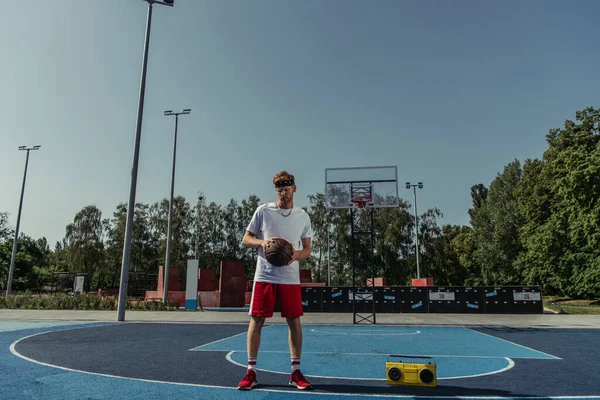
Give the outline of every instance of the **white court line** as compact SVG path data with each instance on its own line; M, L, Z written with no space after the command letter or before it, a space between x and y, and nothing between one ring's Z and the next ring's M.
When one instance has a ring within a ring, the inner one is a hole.
M247 334L247 331L238 334L227 337L208 343L189 349L188 351L206 351L201 349L202 347L210 345L239 336L246 334ZM268 326L263 327L263 330L273 326L275 325L270 325ZM227 350L205 350L208 351L229 351Z
M509 357L501 356L481 356L443 355L418 355L423 357L442 358L463 358L486 359L509 359ZM359 356L387 356L389 353L343 353L344 355ZM190 351L203 351L209 352L209 351L232 352L246 352L245 349L232 350L232 349L225 350L199 349L191 349ZM536 357L510 357L510 359L529 360L548 360L548 358ZM320 352L302 351L302 354L320 354L325 355L329 354L334 355L338 355L342 353L338 352ZM282 353L289 354L289 351L275 350L260 350L260 353L269 353L273 354L278 353Z
M359 356L365 357L366 356L388 356L388 353L352 353L328 352L324 352L320 351L316 352L306 351L302 351L302 354L307 354L338 355L342 354L346 355ZM444 355L417 355L420 357L429 357L433 358L437 357L442 358L471 358L494 359L506 359L509 357L499 356L480 356ZM289 354L289 350L260 350L260 353L282 353ZM245 349L239 350L233 350L205 350L208 351L225 351L233 353L235 352L239 352L241 353L246 351ZM547 358L534 358L541 360L547 360Z
M543 354L551 358L551 359L562 360L562 358L543 352L536 350L520 344L516 343L491 335L480 332L470 328L463 328L479 334L482 335L490 337L510 344L516 346L532 351L536 353ZM524 358L531 358L529 357L521 357ZM516 358L522 358L520 357L513 357Z
M524 396L520 397L482 396L422 396L395 394L394 395L380 394L366 394L344 393L335 394L331 393L326 393L310 392L305 395L329 397L351 397L388 398L425 399L470 399L499 400L517 399L521 400L552 399L560 400L565 399L600 399L600 395L588 396L544 396L534 397ZM47 331L21 338L11 344L10 349L11 353L16 356L27 361L40 365L65 371L97 376L141 382L152 383L167 384L177 386L230 390L238 390L234 387L185 383L173 382L135 378L77 370L41 362L22 355L16 351L15 346L20 342L26 339L39 335L53 332L55 331ZM276 393L286 394L287 393L299 394L297 390L280 390L256 388L253 391Z
M507 360L508 364L507 366L501 369L480 374L468 375L464 375L449 377L437 378L437 380L446 380L468 378L478 377L500 373L504 372L514 367L515 365L514 361L507 357L494 357L497 358L501 358ZM386 379L376 378L354 377L348 377L330 376L320 375L304 374L307 376L317 378L348 380L356 380L379 381L386 381ZM226 355L226 359L233 364L242 367L247 368L247 364L242 364L232 359L232 355L238 351L231 351ZM269 370L268 369L256 368L257 370L277 374L289 375L289 372L285 372ZM476 358L467 356L464 358ZM325 354L323 353L313 353L316 354ZM490 357L480 357L483 358L492 358ZM334 355L339 353L330 353ZM352 353L343 353L347 355ZM430 356L433 357L440 357L438 356ZM302 353L306 355L306 352Z
M316 329L311 329L310 332L321 333L340 335L363 336L400 336L411 335L422 334L418 329L414 332L394 333L349 333L333 331L320 330Z
M96 323L92 322L64 321L28 321L8 320L6 321L0 321L0 333L5 332L14 332L22 330L27 330L49 328L73 327L73 329L77 328L76 325L85 324Z
M487 359L508 359L509 357L501 356L471 355L438 354L434 355L424 354L420 354L417 356L436 358L434 357L443 358L464 358ZM320 354L325 355L329 354L334 355L345 354L343 355L362 356L362 357L369 356L387 356L389 353L358 353L348 352L340 353L339 351L335 352L319 351L304 351L303 349L302 354ZM201 349L195 351L210 351L233 352L245 352L247 349L226 349L220 350L206 349L208 350ZM510 357L510 359L543 360L549 360L545 357ZM289 350L260 350L260 353L282 353L289 354Z
M248 333L246 331L238 334L227 337L208 343L189 349L188 351L201 351L201 348L205 346L211 345L217 343L222 342L222 341L237 337ZM214 351L218 351L220 350L216 350ZM222 350L225 351L227 350Z

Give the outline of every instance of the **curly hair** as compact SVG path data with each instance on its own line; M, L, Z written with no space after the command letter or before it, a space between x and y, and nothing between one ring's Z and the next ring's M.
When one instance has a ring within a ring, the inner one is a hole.
M273 184L275 184L280 181L290 181L294 182L296 180L295 179L294 175L287 173L289 172L283 171L281 171L275 175L273 179Z

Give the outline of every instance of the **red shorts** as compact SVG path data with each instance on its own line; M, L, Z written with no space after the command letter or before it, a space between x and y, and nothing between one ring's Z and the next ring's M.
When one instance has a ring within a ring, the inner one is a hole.
M298 284L279 284L260 282L254 282L250 306L249 315L268 318L273 316L276 301L279 305L281 310L281 316L287 318L295 318L303 316L301 286Z

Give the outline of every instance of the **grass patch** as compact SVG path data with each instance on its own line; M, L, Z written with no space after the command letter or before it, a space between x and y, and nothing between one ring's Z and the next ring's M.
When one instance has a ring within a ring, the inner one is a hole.
M564 311L564 313L569 314L595 315L600 315L600 306L596 305L579 306L573 305L561 305L561 307Z
M560 314L587 315L600 315L600 300L581 300L548 296L544 298L544 306L549 309Z

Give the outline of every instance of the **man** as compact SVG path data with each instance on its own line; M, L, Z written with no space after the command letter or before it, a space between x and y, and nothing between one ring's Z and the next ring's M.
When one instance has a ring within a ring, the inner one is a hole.
M261 205L257 208L242 240L243 245L258 249L258 255L249 314L251 317L248 330L247 340L248 368L245 376L238 384L239 390L248 390L257 385L256 368L262 328L266 318L272 317L276 300L280 307L282 317L286 318L288 329L288 337L291 360L291 372L289 384L301 389L313 388L300 371L300 361L302 345L302 330L300 318L303 314L298 261L310 257L312 230L309 215L303 209L294 206L293 200L296 189L294 176L282 170L272 179L279 201ZM269 242L275 238L283 238L293 245L295 251L290 262L284 267L273 266L265 259L265 250Z

